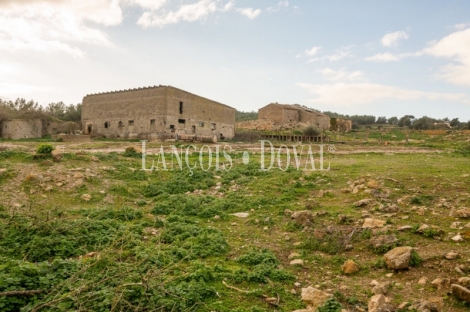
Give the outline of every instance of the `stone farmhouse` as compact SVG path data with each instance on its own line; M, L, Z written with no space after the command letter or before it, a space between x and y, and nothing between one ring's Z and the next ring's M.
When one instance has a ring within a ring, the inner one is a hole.
M299 129L311 126L320 130L328 130L330 127L330 118L326 115L299 105L290 105L284 104L272 103L263 107L258 110L258 120L254 120L237 123L237 128L242 129L265 130L276 130Z
M108 92L88 95L84 97L82 105L82 125L83 133L95 136L103 136L109 138L137 138L151 140L165 138L188 138L207 137L219 139L230 139L234 137L235 125L235 109L226 105L204 98L174 87L173 86L158 86Z

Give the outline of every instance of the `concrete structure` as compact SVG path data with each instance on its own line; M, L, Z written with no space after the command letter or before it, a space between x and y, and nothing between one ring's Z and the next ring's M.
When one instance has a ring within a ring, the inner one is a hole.
M2 138L7 139L12 139L35 138L41 138L46 131L46 125L44 121L40 119L32 119L28 120L24 119L13 119L11 120L4 120L2 123L2 129L1 134Z
M174 135L208 136L222 139L234 137L235 109L228 106L190 93L170 86L155 86L141 88L88 95L84 97L82 105L82 123L83 133L95 136L102 136L110 138L138 138L151 140Z
M243 129L264 130L279 130L302 129L311 126L321 131L330 129L330 118L326 115L305 107L296 104L292 105L280 104L274 102L263 107L258 110L258 120L245 121L237 123L237 128Z

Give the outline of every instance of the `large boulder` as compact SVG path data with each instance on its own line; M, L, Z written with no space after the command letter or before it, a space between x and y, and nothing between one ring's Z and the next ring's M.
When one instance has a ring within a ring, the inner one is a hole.
M401 247L397 247L393 249L384 255L384 259L386 264L389 269L397 270L401 270L406 269L409 267L411 258L411 253L413 249L413 248L408 246L405 246Z

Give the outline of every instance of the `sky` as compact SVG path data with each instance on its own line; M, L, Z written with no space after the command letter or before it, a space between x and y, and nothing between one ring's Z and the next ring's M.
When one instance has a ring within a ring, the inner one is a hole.
M458 118L462 121L470 121L470 2L466 0L394 0L328 1L306 0L6 0L0 0L0 98L10 101L19 98L32 99L43 105L61 101L67 104L78 104L88 94L156 85L170 85L231 106L242 111L255 111L269 103L300 104L323 111L332 111L344 114L365 114L388 117L405 115Z

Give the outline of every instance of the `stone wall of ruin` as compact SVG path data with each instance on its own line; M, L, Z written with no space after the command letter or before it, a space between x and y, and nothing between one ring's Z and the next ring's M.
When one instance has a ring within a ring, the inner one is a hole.
M166 133L191 134L229 138L233 138L234 134L235 114L235 109L208 99L195 95L179 89L167 86L143 88L130 90L88 95L83 99L82 114L82 125L83 133L95 136L103 136L111 138L137 138L153 140Z
M282 116L283 118L282 123L292 123L299 122L300 120L300 111L298 110L282 108Z
M21 120L23 119L16 119L12 120L6 120L1 124L2 128L1 134L3 139L11 139L36 138L41 138L44 133L43 121L39 119Z
M258 117L260 120L263 119L270 120L274 122L275 123L282 123L283 119L282 108L274 104L270 104L258 110Z

